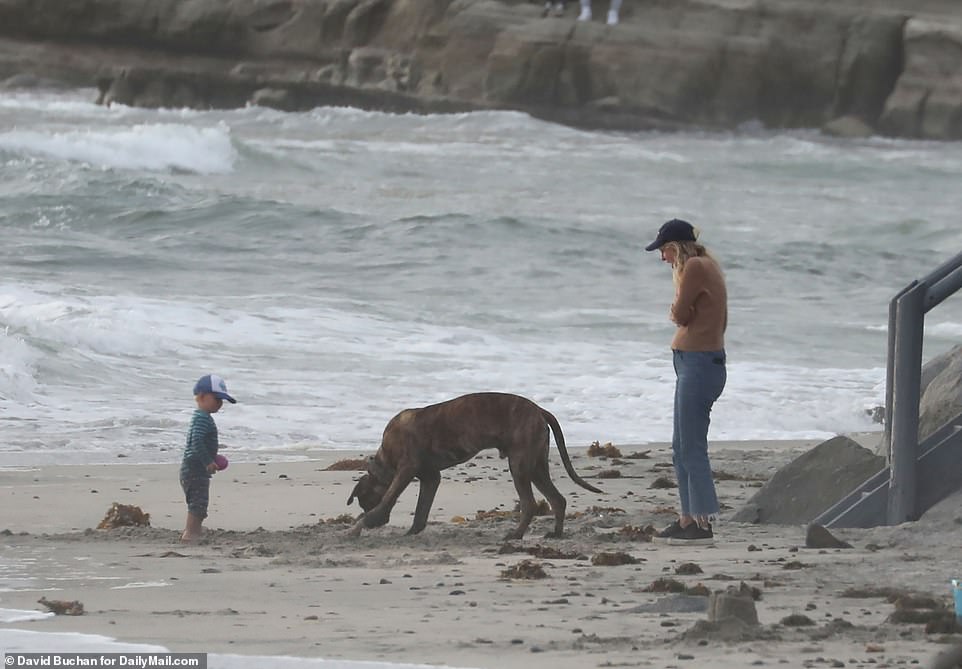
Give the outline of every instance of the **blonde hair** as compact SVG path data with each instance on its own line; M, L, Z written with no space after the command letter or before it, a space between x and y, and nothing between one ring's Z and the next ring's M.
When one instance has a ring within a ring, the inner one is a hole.
M701 243L694 241L672 241L666 243L664 246L673 248L675 252L675 259L672 265L673 275L673 280L676 286L678 285L686 263L691 257L705 257L719 264L714 255Z

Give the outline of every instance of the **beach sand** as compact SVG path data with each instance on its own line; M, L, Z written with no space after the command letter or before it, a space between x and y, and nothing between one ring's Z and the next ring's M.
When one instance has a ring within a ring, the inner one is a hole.
M0 608L45 611L38 599L80 601L86 613L3 625L24 630L94 634L186 652L335 658L502 669L611 667L898 666L929 663L960 636L927 630L924 622L895 622L896 605L882 588L928 596L946 608L951 602L949 579L962 575L958 557L962 541L958 496L946 500L917 523L867 530L836 530L834 535L853 544L851 549L806 549L805 527L746 525L724 521L782 466L819 442L713 443L712 459L723 509L714 547L672 546L645 541L638 528L664 526L674 518L676 489L652 487L658 477L673 479L669 446L619 446L622 458L589 457L585 448L570 449L576 470L607 493L593 494L571 483L552 448L552 476L569 503L565 539L543 539L553 522L549 516L536 518L524 541L503 542L515 518L477 518L478 511L513 511L517 499L504 461L493 450L445 473L425 532L407 537L418 489L415 482L402 496L389 525L351 538L343 515L360 511L345 505L358 471L325 471L330 463L364 454L337 451L299 462L236 462L214 477L206 537L196 545L179 544L185 511L175 465L57 466L0 471L0 578L9 584L0 594ZM744 584L760 591L757 626L707 626L707 597L649 591L664 577L717 592ZM114 502L133 505L150 514L150 528L94 529ZM635 561L607 567L596 563L606 553ZM508 571L533 572L540 566L545 578L510 577ZM853 598L850 588L869 588Z

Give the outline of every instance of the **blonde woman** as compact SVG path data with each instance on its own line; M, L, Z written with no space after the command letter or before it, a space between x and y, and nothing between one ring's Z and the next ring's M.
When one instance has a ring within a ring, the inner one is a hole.
M675 298L670 310L670 318L677 326L671 345L676 376L672 449L680 501L679 519L656 535L657 539L676 544L713 544L714 538L711 520L720 512L708 454L708 432L712 406L724 389L727 378L724 336L727 325L727 292L724 276L719 264L709 251L697 241L699 231L687 221L672 219L661 226L655 240L646 247L647 251L659 250L663 261L671 265L675 287Z

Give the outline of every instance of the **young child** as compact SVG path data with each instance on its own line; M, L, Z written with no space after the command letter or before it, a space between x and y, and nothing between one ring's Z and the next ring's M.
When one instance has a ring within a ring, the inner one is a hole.
M228 394L225 380L216 374L203 375L196 383L193 390L197 407L192 416L180 470L180 482L185 494L188 511L185 529L180 540L186 543L197 541L202 533L202 523L207 515L211 475L217 471L215 460L219 448L217 427L211 415L220 410L225 399L232 404L237 401Z

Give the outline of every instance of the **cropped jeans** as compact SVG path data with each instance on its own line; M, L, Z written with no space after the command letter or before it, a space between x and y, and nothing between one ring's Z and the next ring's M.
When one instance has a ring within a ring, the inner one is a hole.
M673 350L673 361L676 378L674 401L674 418L672 444L673 462L678 484L682 516L712 516L720 511L708 454L708 433L712 406L722 393L727 379L725 351L694 352Z

